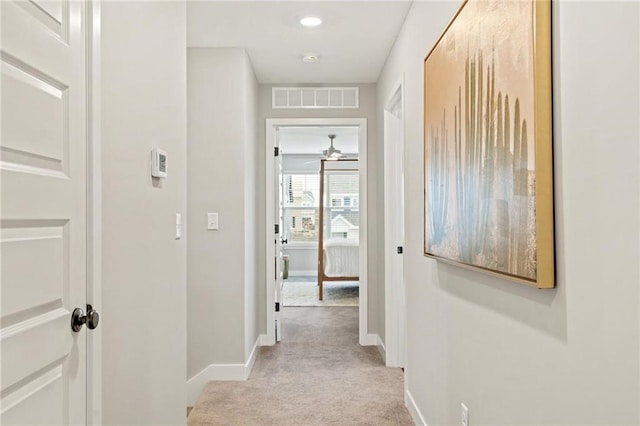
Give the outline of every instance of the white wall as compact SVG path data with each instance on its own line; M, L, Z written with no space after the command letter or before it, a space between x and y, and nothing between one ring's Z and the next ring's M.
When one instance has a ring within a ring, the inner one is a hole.
M245 157L245 179L244 183L245 213L245 299L245 362L250 355L260 334L260 326L264 319L265 306L264 299L259 298L259 294L265 285L264 267L260 267L264 263L262 246L258 245L258 223L264 219L258 215L259 192L262 188L263 176L258 174L258 152L264 152L264 142L260 142L258 127L258 105L259 85L249 58L245 51L243 58L242 70L244 81L243 85L245 100L244 147Z
M103 305L101 310L102 346L103 424L152 425L185 423L186 337L186 240L174 238L176 212L186 216L186 10L184 2L102 2L102 100L103 266ZM166 150L168 157L168 178L161 180L150 177L150 152L155 146Z
M384 256L383 207L383 163L381 154L383 146L377 137L376 96L376 84L358 84L330 85L331 86L358 86L360 95L360 109L273 109L271 97L272 88L279 85L260 84L259 128L261 141L265 141L265 119L270 118L367 118L367 136L368 140L367 163L367 171L369 180L367 213L368 219L368 329L368 334L378 334L384 339L384 266L383 262ZM266 204L264 188L260 194L260 216L266 218L265 208ZM264 153L259 153L259 176L266 176ZM264 219L260 226L262 238L259 244L265 245L264 237L266 223ZM285 86L305 86L295 84ZM316 87L322 85L310 85Z
M248 57L244 50L235 48L188 48L188 238L188 377L192 378L212 365L229 364L244 365L260 333L260 322L264 316L263 300L258 293L264 286L264 274L258 264L261 260L256 239L258 216L256 187L263 178L257 174L257 152L259 143L256 127L258 85ZM207 231L207 212L219 212L219 231Z
M293 274L302 272L306 275L313 275L317 276L318 264L318 256L317 241L314 246L306 247L297 247L294 245L284 245L282 250L284 254L289 256L289 277Z
M422 60L459 6L450 2L415 2L379 80L378 99L384 101L404 70L406 74L406 250L408 345L406 376L409 390L428 425L459 424L461 401L469 407L471 424L639 424L639 406L639 222L639 146L639 4L630 2L555 2L553 11L554 133L558 286L553 290L537 290L423 258L422 84Z

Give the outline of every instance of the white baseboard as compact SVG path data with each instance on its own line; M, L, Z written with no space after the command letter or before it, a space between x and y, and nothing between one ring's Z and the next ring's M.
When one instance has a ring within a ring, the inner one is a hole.
M289 277L294 276L317 276L317 270L315 271L294 270L293 270L290 270L288 274L289 274Z
M211 364L193 377L187 381L187 406L193 406L209 381L242 381L247 380L254 366L261 343L266 339L266 335L259 335L247 360L244 364Z
M275 342L269 340L268 336L267 334L263 334L261 335L260 336L260 346L271 346L275 344Z
M409 390L406 390L405 397L405 403L415 424L419 426L428 426L423 416L411 394Z
M242 364L211 364L196 375L187 381L187 406L193 406L209 381L240 381L245 380L244 365Z
M377 340L376 344L377 348L380 353L382 357L384 362L386 363L386 348L383 341L382 340L379 335L376 335Z
M360 345L365 346L378 346L379 336L376 334L366 334L362 340L360 341Z
M363 346L376 346L378 350L382 356L383 359L386 363L386 349L384 344L382 340L378 334L366 334L364 340L364 341L360 343Z
M267 336L265 335L259 335L256 340L253 347L248 359L245 364L244 368L245 372L245 376L244 380L248 379L253 368L262 342L264 339L262 338Z

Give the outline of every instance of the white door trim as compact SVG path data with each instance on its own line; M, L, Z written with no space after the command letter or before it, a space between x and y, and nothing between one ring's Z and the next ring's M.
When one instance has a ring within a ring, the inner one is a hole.
M87 303L92 305L98 312L102 312L102 226L101 135L101 93L100 89L101 49L101 4L100 0L87 1L86 17L87 33L86 45L87 51L87 156L87 279ZM102 323L95 329L87 332L87 425L102 425L102 356Z
M301 119L266 119L266 156L265 160L266 172L266 242L266 324L267 330L265 345L275 345L274 306L275 291L274 284L275 265L273 260L275 256L273 242L273 224L271 224L271 215L274 210L274 166L273 157L275 127L328 126L359 126L359 138L358 153L360 161L359 181L360 187L360 206L367 206L367 118L303 118ZM360 233L359 270L360 274L359 291L359 344L364 345L375 344L370 342L367 336L368 328L367 320L368 310L368 294L367 267L368 263L367 250L367 208L360 208L360 228L366 231Z
M405 297L406 292L404 275L403 256L396 254L396 245L404 246L404 235L397 235L398 231L393 225L399 223L404 223L403 217L398 217L399 213L394 207L396 200L388 200L389 194L398 194L397 187L403 184L404 168L405 123L404 92L404 74L392 88L384 105L384 120L383 124L384 132L384 153L385 219L385 265L399 264L397 268L385 267L385 321L386 365L393 367L404 367L406 350L405 332L406 322ZM402 133L399 140L391 140L387 135L387 116L398 101L402 112L401 125Z

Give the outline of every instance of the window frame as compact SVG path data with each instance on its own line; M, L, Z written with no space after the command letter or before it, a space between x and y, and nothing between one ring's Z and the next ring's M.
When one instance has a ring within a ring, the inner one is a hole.
M283 237L288 240L287 246L290 248L317 248L320 229L316 229L317 235L315 239L311 240L298 240L292 239L292 228L287 227L286 219L289 213L293 211L300 210L306 211L311 210L315 211L316 224L316 228L318 227L319 208L321 203L319 199L314 200L318 204L315 206L287 206L286 195L288 190L283 183L282 191L283 191L282 213L283 229ZM316 178L318 182L318 199L319 197L319 172L304 171L298 170L283 170L281 172L283 180L285 183L288 176L312 176Z

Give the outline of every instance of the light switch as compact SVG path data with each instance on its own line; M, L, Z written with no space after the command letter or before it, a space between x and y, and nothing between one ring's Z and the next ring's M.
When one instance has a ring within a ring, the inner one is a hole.
M175 224L175 239L180 239L181 237L182 232L181 219L181 215L180 213L176 213Z
M218 230L219 226L218 213L208 213L207 217L208 219L208 230Z

